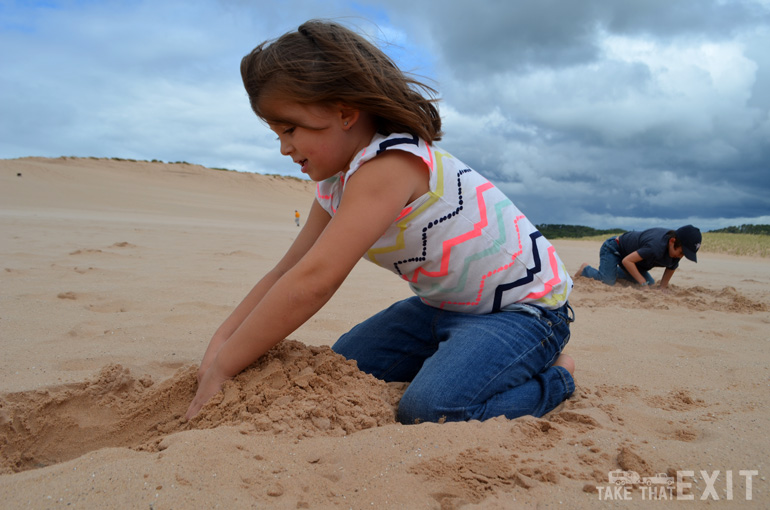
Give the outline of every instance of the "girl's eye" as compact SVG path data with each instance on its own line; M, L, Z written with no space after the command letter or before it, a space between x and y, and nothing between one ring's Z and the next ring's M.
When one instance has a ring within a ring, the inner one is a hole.
M288 127L290 128L286 128L281 131L280 131L279 135L276 139L276 140L280 140L280 136L285 135L290 135L294 132L295 128L296 127Z

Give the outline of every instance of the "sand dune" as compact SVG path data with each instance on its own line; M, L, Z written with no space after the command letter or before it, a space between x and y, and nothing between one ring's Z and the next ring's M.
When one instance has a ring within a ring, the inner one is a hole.
M703 253L698 264L683 262L668 294L577 279L571 301L577 316L568 350L577 363L575 396L546 417L462 423L405 425L395 422L394 410L404 385L386 384L363 373L327 348L340 334L393 301L410 295L408 288L391 274L362 261L334 298L319 314L234 380L190 423L181 418L195 390L195 369L213 331L259 277L279 258L295 237L294 209L307 216L314 185L293 179L216 171L192 165L103 160L26 158L0 161L0 231L3 237L0 330L4 351L0 361L0 497L5 508L478 508L596 508L613 498L620 508L647 508L668 504L691 508L768 508L767 460L770 455L770 373L767 343L770 336L770 260ZM613 491L608 472L620 469L648 477L662 473L690 484L678 497L695 501L653 502L653 497L670 499L665 485L630 484L628 492ZM599 243L557 240L553 243L572 273L584 261L597 262Z

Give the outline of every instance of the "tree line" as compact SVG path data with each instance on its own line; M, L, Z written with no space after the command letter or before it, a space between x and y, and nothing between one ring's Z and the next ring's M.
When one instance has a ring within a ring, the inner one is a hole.
M540 224L535 227L547 238L578 238L602 235L622 234L627 231L621 229L607 229L603 230L585 226L577 225L553 224Z
M764 224L757 225L751 224L746 224L739 226L732 226L720 229L710 231L710 232L721 233L736 233L743 234L766 235L770 235L770 225Z

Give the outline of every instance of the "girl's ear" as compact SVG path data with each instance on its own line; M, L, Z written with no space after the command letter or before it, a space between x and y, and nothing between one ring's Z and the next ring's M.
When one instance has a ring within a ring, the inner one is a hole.
M340 121L342 125L343 130L347 131L352 128L359 119L361 115L360 110L343 104L338 105L339 109Z

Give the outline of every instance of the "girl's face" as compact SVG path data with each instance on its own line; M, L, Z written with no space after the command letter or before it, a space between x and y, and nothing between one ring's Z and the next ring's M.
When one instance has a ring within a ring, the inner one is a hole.
M341 171L347 170L352 159L361 147L358 139L351 131L351 120L348 115L350 111L337 106L307 105L277 99L273 99L260 106L269 128L279 136L281 154L289 156L301 167L301 171L314 181L318 182L332 177Z

